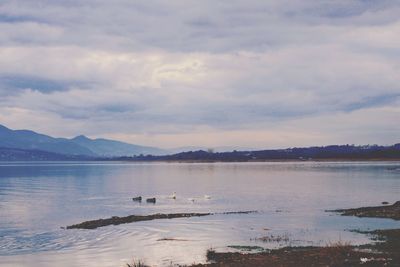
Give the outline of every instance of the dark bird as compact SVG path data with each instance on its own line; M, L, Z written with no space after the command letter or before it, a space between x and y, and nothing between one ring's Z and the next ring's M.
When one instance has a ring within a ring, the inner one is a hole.
M146 199L146 202L149 203L156 203L156 198L150 198Z
M139 202L143 201L142 200L142 198L143 197L140 196L132 198L132 201Z

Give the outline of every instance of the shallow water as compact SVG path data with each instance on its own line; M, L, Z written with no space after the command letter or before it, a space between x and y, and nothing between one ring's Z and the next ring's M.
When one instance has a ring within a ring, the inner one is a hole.
M205 251L211 247L221 251L230 251L229 245L248 245L269 248L290 245L323 245L338 241L360 244L369 242L366 236L348 231L352 229L400 228L400 223L389 219L360 218L339 216L324 210L329 209L378 205L383 201L393 202L400 199L400 163L386 162L317 163L313 162L287 163L199 163L195 164L171 163L120 163L114 162L22 163L0 163L0 266L120 266L137 258L151 265L164 266L177 263L186 264L205 261ZM60 227L92 219L139 214L187 212L219 212L257 210L255 214L220 214L204 217L158 220L104 227L93 230L64 230ZM157 204L133 203L131 196L157 197ZM267 235L283 236L289 239L283 242L265 242L254 240ZM167 197L174 191L178 193L176 201ZM159 241L164 238L176 238L176 241ZM203 195L210 195L212 199L206 199Z

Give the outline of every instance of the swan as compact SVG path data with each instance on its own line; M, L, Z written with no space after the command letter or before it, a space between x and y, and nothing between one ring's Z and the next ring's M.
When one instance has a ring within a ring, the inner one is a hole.
M171 194L169 198L174 199L176 199L176 192L173 192L172 196Z
M211 199L211 196L207 195L204 195L204 198L207 199Z

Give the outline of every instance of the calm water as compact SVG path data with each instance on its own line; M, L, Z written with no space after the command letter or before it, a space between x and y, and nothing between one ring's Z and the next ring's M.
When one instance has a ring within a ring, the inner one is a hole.
M120 266L134 259L140 259L149 264L164 266L173 263L205 262L205 251L211 247L220 251L233 250L226 247L232 245L249 245L270 248L288 245L322 245L340 240L360 244L370 241L363 235L354 233L345 230L355 229L398 228L400 223L392 220L345 217L325 212L326 209L379 205L383 201L395 202L400 199L400 163L245 163L176 164L172 163L132 164L123 163L0 163L0 266ZM257 214L237 215L218 215L196 218L151 221L105 227L92 230L64 230L60 227L91 219L138 214L189 212L220 212L258 210ZM290 240L280 243L273 242L265 243L254 239L273 234L286 236ZM130 198L139 195L157 198L157 205L133 203ZM178 238L180 241L159 241L163 238ZM177 200L172 200L167 197L177 191ZM203 195L210 195L212 199L205 199Z

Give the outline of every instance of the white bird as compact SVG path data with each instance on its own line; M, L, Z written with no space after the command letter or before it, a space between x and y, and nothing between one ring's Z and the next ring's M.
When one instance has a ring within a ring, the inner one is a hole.
M369 259L367 258L360 258L361 264L365 263L369 261L372 261L373 259L374 258Z
M194 203L195 201L195 199L193 198L188 198L188 200Z
M207 195L204 195L204 198L207 199L211 199L211 196Z
M172 192L174 193L168 198L175 199L176 199L176 192Z

